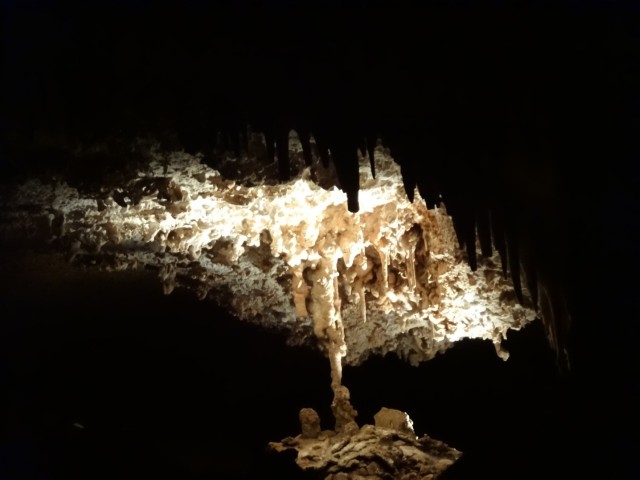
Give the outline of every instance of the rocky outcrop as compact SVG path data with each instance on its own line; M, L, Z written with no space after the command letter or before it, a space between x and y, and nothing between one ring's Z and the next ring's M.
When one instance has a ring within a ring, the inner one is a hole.
M376 427L382 428L386 428L398 431L408 435L415 435L412 421L407 413L397 410L384 407L374 416L374 422Z
M406 413L391 409L383 408L376 416L376 425L365 425L359 429L356 424L350 432L322 431L317 437L309 438L304 435L305 425L302 426L304 434L286 438L280 442L270 442L269 447L276 452L291 450L298 452L296 462L301 469L314 471L326 480L343 480L356 479L379 480L434 480L461 456L461 452L427 436L417 437L410 426L412 422ZM398 424L399 428L395 428L396 421L402 417L404 424Z

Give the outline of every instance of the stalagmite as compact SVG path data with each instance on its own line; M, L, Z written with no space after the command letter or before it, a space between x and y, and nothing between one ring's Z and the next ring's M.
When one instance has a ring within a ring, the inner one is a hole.
M313 427L318 419L316 412L311 409L302 409L300 413L302 434L292 437L288 437L279 442L272 442L268 445L277 452L292 450L297 452L296 462L301 468L311 470L323 476L325 480L354 480L359 479L382 480L412 479L435 480L461 456L461 452L425 435L418 437L415 433L412 420L406 413L393 409L383 408L374 416L376 425L365 425L359 428L353 424L344 432L322 431L318 434Z
M388 257L385 248L377 247L376 246L376 250L380 258L381 264L381 274L382 282L381 280L382 294L385 295L389 287L388 266Z

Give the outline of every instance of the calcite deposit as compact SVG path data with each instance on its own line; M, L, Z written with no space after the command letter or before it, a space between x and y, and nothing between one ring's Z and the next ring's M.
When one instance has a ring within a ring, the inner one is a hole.
M314 471L326 480L348 480L352 479L383 480L434 480L458 459L462 455L459 451L426 435L419 437L414 433L411 420L406 413L384 407L375 417L375 425L365 425L359 429L356 425L351 432L322 431L312 438L304 434L306 425L302 422L303 434L293 437L288 437L280 442L270 442L269 447L277 452L292 450L297 452L296 462L301 469Z
M429 211L417 191L413 203L406 200L399 168L381 145L375 149L376 179L372 177L367 160L360 159L360 212L348 212L345 194L332 183L332 174L318 162L306 169L300 159L296 178L282 185L270 179L270 166L261 165L252 158L226 158L223 170L242 172L240 180L228 179L193 155L150 149L149 164L129 176L114 177L98 191L83 194L60 179L30 180L6 197L1 213L0 238L5 244L49 245L65 252L74 264L112 270L155 268L166 294L178 287L190 288L202 299L209 298L223 304L238 318L289 331L291 342L319 344L331 359L338 382L342 363L357 365L370 355L394 352L414 365L431 358L465 337L492 340L503 359L508 355L500 346L509 329L518 329L536 317L533 310L517 303L510 281L503 276L497 256L480 259L477 271L472 272L466 263L444 204ZM300 146L292 136L291 157L301 159Z

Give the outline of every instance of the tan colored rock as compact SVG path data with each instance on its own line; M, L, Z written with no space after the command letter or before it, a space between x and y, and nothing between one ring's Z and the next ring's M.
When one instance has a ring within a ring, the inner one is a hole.
M351 435L355 434L359 431L359 427L355 420L352 420L344 425L342 428L341 433L345 434L346 435Z
M413 426L413 422L407 413L399 410L382 407L380 411L374 415L375 426L378 428L385 428L395 430L406 434L415 436L415 432Z
M359 429L347 432L344 430L335 434L314 439L299 438L297 442L272 442L268 445L275 451L295 450L297 454L296 463L303 469L309 469L319 473L327 480L343 479L348 480L364 479L391 480L408 479L435 480L462 455L459 451L425 435L419 438L407 426L413 424L405 413L390 409L383 409L382 421L385 426L366 425ZM402 431L390 427L400 423Z
M350 393L346 386L340 385L334 388L334 398L331 406L335 421L335 431L340 432L347 428L348 426L350 430L353 430L353 424L355 424L355 419L358 413L353 407L350 402Z
M299 413L299 418L301 426L301 436L308 439L312 438L316 438L320 435L321 431L321 425L320 418L318 414L314 409L310 408L302 408Z

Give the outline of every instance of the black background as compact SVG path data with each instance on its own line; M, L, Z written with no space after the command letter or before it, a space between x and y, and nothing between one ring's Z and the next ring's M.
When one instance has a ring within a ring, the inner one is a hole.
M470 206L487 202L504 213L521 237L529 239L546 280L568 296L574 323L562 339L571 353L572 370L560 374L539 323L510 336L511 360L502 364L489 344L468 341L417 369L391 358L373 359L361 368L345 369L345 380L364 422L383 405L408 410L418 429L465 451L465 457L449 473L450 477L567 478L599 474L607 478L638 478L636 429L638 392L635 364L637 247L638 11L631 2L431 2L351 2L216 2L190 2L175 4L167 2L21 2L2 5L2 173L7 182L60 170L78 184L125 167L132 138L151 134L168 147L213 155L218 130L226 133L224 147L237 148L233 133L247 123L276 135L291 128L307 128L331 140L336 159L366 135L379 135L402 164L404 174L441 192L463 219ZM328 363L316 352L287 348L280 336L241 324L183 291L164 298L155 279L144 276L72 275L62 264L43 268L38 256L5 250L2 303L2 388L5 413L0 467L5 478L283 478L288 464L264 453L264 443L297 432L297 409L312 405L328 421L330 400ZM107 154L77 156L76 147L108 144Z

